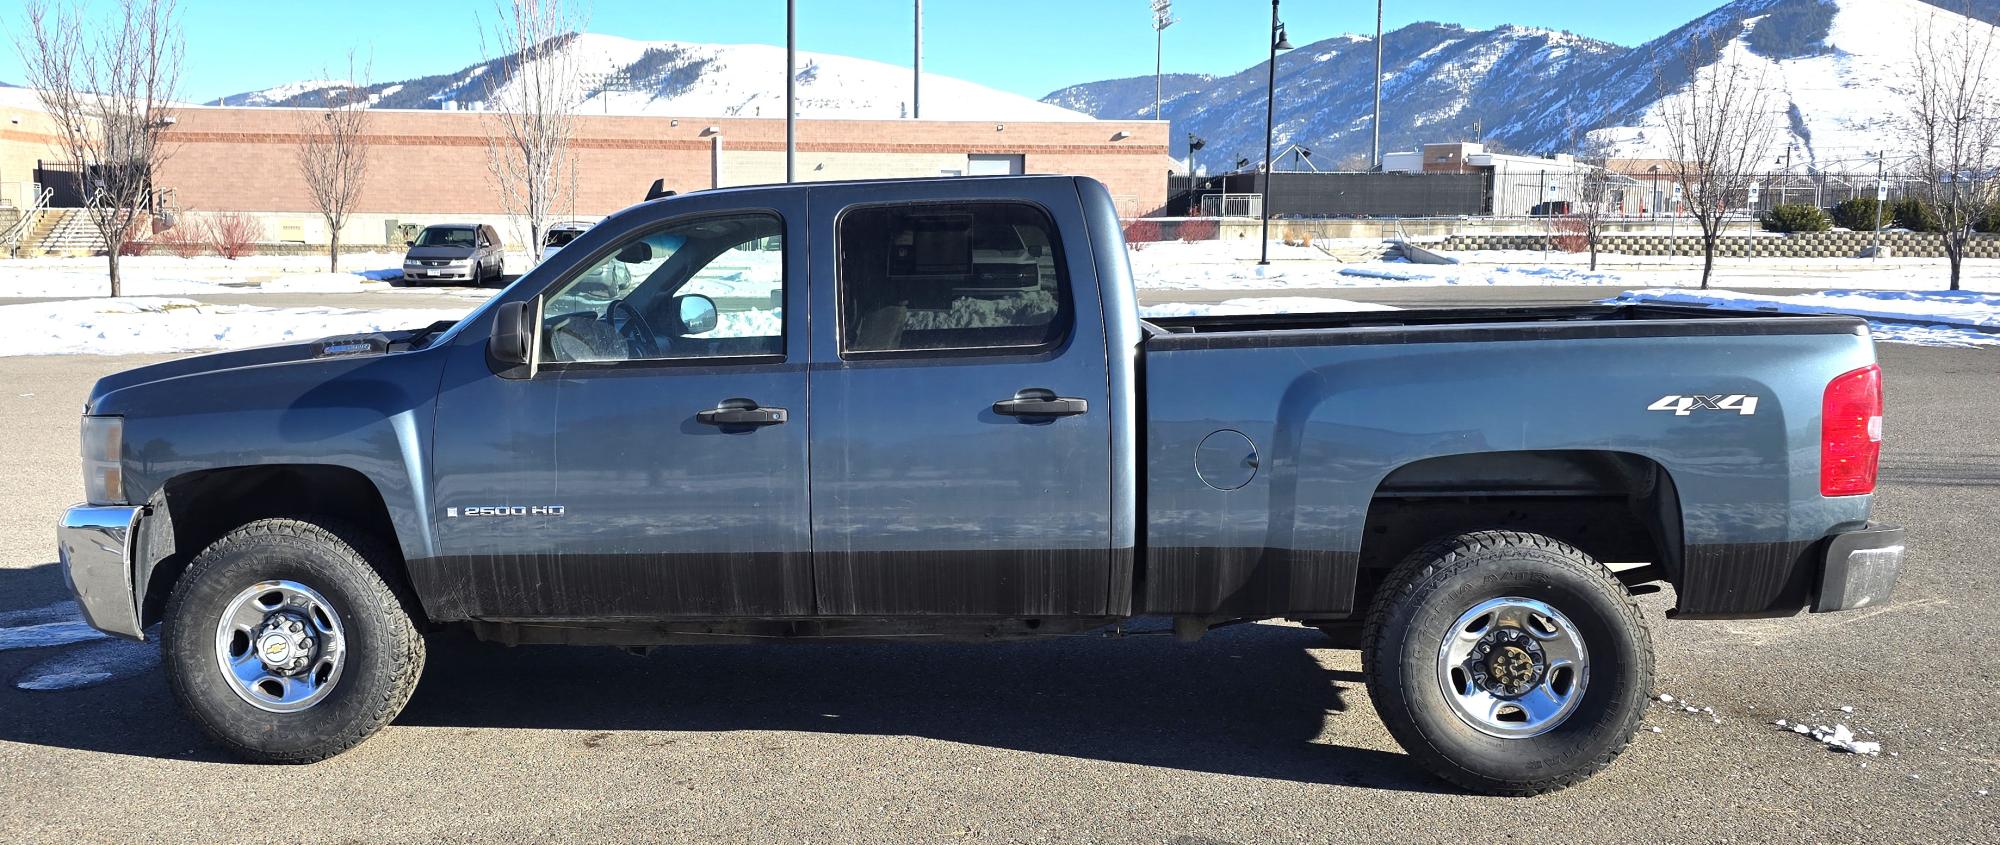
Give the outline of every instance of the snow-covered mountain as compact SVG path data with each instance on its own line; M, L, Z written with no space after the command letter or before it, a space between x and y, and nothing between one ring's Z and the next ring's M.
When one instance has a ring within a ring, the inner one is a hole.
M1612 140L1620 154L1651 157L1664 153L1662 105L1667 97L1685 96L1687 73L1684 56L1689 44L1705 44L1713 52L1707 64L1728 60L1740 63L1752 75L1761 75L1770 92L1778 134L1772 145L1774 159L1791 147L1795 168L1855 169L1870 151L1896 147L1903 99L1896 89L1908 84L1914 44L1926 26L1942 33L1965 22L1958 14L1920 0L1737 0L1632 52L1614 67L1606 85L1595 92L1574 92L1564 105L1573 111L1592 113L1600 136ZM1672 68L1666 85L1646 76L1646 68Z
M1384 36L1384 149L1404 149L1424 142L1496 135L1490 129L1540 104L1549 92L1573 78L1589 76L1626 48L1565 32L1516 26L1474 31L1452 24L1425 22L1410 25ZM1310 149L1322 170L1370 147L1374 39L1349 33L1300 46L1279 56L1277 70L1278 109L1274 143L1280 152L1296 142ZM1230 169L1238 159L1262 160L1267 67L1260 63L1235 74L1204 80L1196 78L1170 88L1163 113L1176 124L1170 140L1175 154L1185 156L1185 133L1192 132L1208 142L1195 164L1214 172ZM1071 86L1044 99L1077 107L1103 118L1151 117L1153 88L1150 77Z
M1795 144L1794 167L1838 166L1895 143L1896 86L1907 78L1913 42L1924 20L1946 29L1958 22L1956 0L1735 0L1646 44L1629 48L1569 33L1513 26L1473 31L1449 24L1417 23L1384 36L1383 150L1409 149L1426 142L1476 140L1525 153L1573 150L1586 132L1613 142L1621 156L1661 155L1660 102L1686 89L1690 75L1687 52L1699 45L1698 66L1712 66L1725 51L1765 76L1778 110L1774 157ZM1323 169L1369 148L1374 47L1371 37L1345 35L1305 45L1278 58L1276 148L1306 145ZM1174 121L1173 152L1184 156L1187 131L1208 140L1196 163L1214 173L1231 168L1238 159L1262 160L1266 65L1261 63L1236 74L1208 79L1177 75L1163 113ZM1043 98L1105 118L1151 117L1149 78L1112 80L1068 87ZM1978 0L1965 7L1981 19L2000 20L2000 0Z
M690 116L783 117L785 49L759 44L724 45L669 41L643 41L586 32L564 38L554 48L573 60L582 113L651 114ZM907 117L912 79L910 68L834 54L799 51L796 87L800 112L804 117L890 119ZM924 74L922 117L943 120L1091 120L1087 114L947 76ZM366 92L377 108L481 109L492 85L507 86L511 57L476 64L455 72L368 86ZM348 83L323 80L291 83L223 98L211 104L258 106L318 106L324 103L324 89Z

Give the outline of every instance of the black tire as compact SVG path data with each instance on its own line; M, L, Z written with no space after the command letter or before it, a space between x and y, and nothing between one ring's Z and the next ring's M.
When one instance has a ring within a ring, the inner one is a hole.
M1581 551L1543 535L1488 530L1442 539L1425 545L1406 558L1379 589L1364 630L1364 667L1371 698L1390 733L1423 768L1460 787L1487 794L1527 796L1575 785L1604 768L1631 743L1647 706L1655 664L1650 635L1638 606L1609 570ZM1459 617L1484 601L1513 596L1542 602L1566 616L1588 650L1587 678L1573 711L1543 734L1522 738L1503 738L1481 731L1454 709L1440 679L1441 644Z
M298 519L265 519L235 529L200 553L174 588L162 624L162 655L176 700L221 746L252 762L307 763L331 757L361 743L399 714L414 690L425 660L424 642L405 604L369 561L386 559L386 551L364 533ZM273 713L252 705L235 690L217 660L217 625L232 599L259 582L283 579L306 585L330 602L345 632L346 649L341 673L320 701L299 712Z

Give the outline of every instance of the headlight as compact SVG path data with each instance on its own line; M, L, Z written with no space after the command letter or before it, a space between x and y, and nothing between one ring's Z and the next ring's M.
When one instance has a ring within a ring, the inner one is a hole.
M81 437L81 453L87 502L92 505L108 505L122 503L124 498L121 459L123 418L118 416L86 416L82 418Z

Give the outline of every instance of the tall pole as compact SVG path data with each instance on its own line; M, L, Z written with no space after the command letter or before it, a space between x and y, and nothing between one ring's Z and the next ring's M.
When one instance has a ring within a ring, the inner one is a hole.
M923 47L923 23L922 0L914 0L914 9L913 82L910 115L912 119L920 119L921 83Z
M1374 106L1372 124L1371 159L1371 170L1378 168L1381 163L1381 116L1383 57L1383 1L1377 0L1377 23L1375 35L1375 52Z
M1878 163L1877 201L1875 205L1875 221L1871 254L1871 259L1879 260L1881 252L1882 211L1887 199L1885 158L1886 150L1877 153Z
M1785 156L1785 165L1780 184L1780 205L1788 204L1789 173L1792 165L1792 158L1794 146L1788 144Z
M1163 66L1162 62L1164 30L1178 21L1171 14L1172 0L1152 0L1151 7L1153 14L1153 25L1156 31L1156 67L1155 71L1156 85L1155 108L1155 121L1162 120L1163 85Z
M785 182L791 183L795 181L796 133L796 19L795 0L787 0L786 14L787 36L786 59L785 117L786 137Z
M1265 139L1265 150L1260 188L1260 214L1262 218L1259 265L1269 265L1268 254L1270 210L1268 201L1271 173L1271 163L1274 128L1275 60L1278 41L1279 15L1279 0L1272 0L1271 28L1267 35L1269 50L1269 61L1267 85L1267 117Z

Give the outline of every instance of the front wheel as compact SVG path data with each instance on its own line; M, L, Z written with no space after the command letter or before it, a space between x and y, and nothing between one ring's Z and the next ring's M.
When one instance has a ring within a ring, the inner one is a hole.
M1638 608L1611 572L1583 552L1546 536L1489 530L1431 542L1408 557L1386 581L1376 598L1364 634L1364 661L1371 698L1391 734L1424 768L1461 787L1492 794L1530 795L1574 785L1608 765L1628 745L1643 716L1654 670L1650 636Z
M424 642L403 604L369 561L383 554L358 533L293 519L266 519L237 528L201 552L174 588L162 626L162 654L176 699L215 740L243 758L258 762L305 763L327 758L359 744L396 716L412 694L424 661Z

